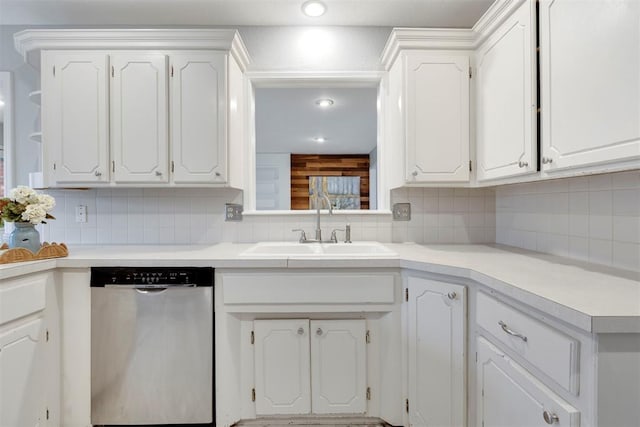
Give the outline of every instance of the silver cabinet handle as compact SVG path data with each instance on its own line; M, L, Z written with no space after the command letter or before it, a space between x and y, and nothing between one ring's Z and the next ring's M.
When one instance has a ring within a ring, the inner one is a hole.
M455 292L449 292L447 295L447 297L451 300L452 300L456 299L457 295L457 293Z
M299 327L297 331L298 336L299 335L303 335L304 333L304 329L301 327Z
M528 166L528 162L523 161L519 161L518 164L519 168L523 168Z
M525 336L510 329L507 325L507 324L502 321L497 322L501 327L503 331L509 335L520 338L521 339L526 343L529 339Z
M155 175L157 176L161 176L162 174L163 173L159 171L155 171Z
M546 157L542 157L541 161L542 161L543 164L550 164L554 161L552 160L554 159Z
M99 171L95 171L95 176L97 177L99 177L103 174Z
M323 333L322 329L320 328L319 327L316 331L316 334L319 336L321 336Z
M418 172L414 170L412 173L412 176L416 177L418 174Z
M545 410L543 413L543 417L544 421L548 424L552 424L560 422L559 421L559 417L554 413Z
M222 176L221 175L221 173L219 172L215 172L215 176L218 177Z

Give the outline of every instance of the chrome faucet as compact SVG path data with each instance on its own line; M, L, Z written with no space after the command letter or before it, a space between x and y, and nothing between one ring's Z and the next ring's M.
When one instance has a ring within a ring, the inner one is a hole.
M316 191L316 203L317 215L315 235L315 240L318 242L322 242L322 235L320 221L320 207L321 203L318 197L322 197L322 200L326 201L330 215L332 215L332 207L331 202L328 196L323 192Z

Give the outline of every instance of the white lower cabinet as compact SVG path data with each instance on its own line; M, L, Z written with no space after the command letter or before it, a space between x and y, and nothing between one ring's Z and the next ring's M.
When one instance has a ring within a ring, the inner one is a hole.
M366 320L335 320L279 319L279 320L254 320L255 370L255 405L256 415L320 414L364 414L367 408L366 345Z
M466 392L465 388L466 376L466 287L419 277L407 277L408 305L408 349L409 421L411 426L461 426L466 424Z
M0 427L34 427L59 426L59 416L60 382L57 351L59 352L56 322L57 306L54 300L53 273L27 275L17 278L0 281Z
M43 354L44 330L42 318L37 318L0 335L0 426L36 427L41 425L46 416L44 387Z
M477 338L477 378L478 426L493 427L521 426L519 427L554 425L561 427L565 426L578 427L580 423L580 416L579 412L539 381L530 373L497 348L482 337Z

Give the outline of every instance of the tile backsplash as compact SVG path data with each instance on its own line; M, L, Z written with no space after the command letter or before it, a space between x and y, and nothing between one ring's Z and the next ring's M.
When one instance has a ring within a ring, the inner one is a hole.
M496 189L496 242L504 244L630 270L640 271L640 170L626 172L561 179L550 181L502 186Z
M227 189L94 189L90 190L57 190L48 192L56 198L57 205L52 213L57 219L41 226L42 240L73 244L212 244L222 242L295 241L298 235L290 230L294 228L304 228L309 236L313 236L315 225L315 215L308 214L284 215L246 215L242 222L224 222L224 203L242 203L242 191ZM493 189L395 189L392 193L392 203L409 202L412 206L412 220L407 222L393 221L391 215L375 215L365 214L322 216L323 236L328 237L332 229L343 229L346 223L351 223L353 241L374 240L385 242L449 243L495 243L495 197ZM87 223L75 223L75 208L79 205L87 205Z

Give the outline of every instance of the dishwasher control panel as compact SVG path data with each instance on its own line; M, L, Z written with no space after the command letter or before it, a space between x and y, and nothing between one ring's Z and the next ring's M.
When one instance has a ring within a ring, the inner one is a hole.
M154 285L183 286L187 285L194 286L213 286L214 280L214 269L209 267L93 267L91 270L91 276L90 283L91 287L99 287L119 285Z

